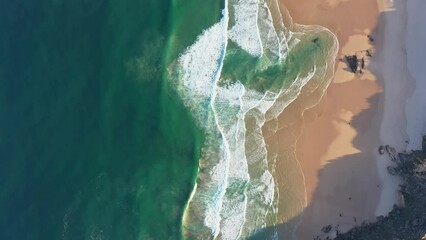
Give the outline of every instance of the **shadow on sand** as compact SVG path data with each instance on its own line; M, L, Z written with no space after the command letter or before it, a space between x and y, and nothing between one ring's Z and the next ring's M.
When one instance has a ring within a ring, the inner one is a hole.
M352 142L353 147L359 150L359 153L346 155L329 161L318 173L318 184L312 197L311 204L307 206L301 214L285 223L281 223L276 226L259 229L249 239L254 240L277 239L294 240L297 234L298 240L316 240L333 239L338 232L344 232L355 226L368 222L375 221L374 217L362 220L362 216L374 216L382 187L380 180L371 183L371 178L364 178L369 174L377 177L378 169L374 155L378 153L378 147L382 144L378 132L382 120L384 108L384 94L380 92L361 99L352 99L357 95L338 96L340 101L337 106L348 111L357 111L353 107L352 101L367 101L368 108L361 111L353 117L349 123L356 132L356 135ZM339 94L339 90L348 89L354 92L364 91L365 82L361 84L359 79L339 84L334 87L335 94ZM394 0L395 10L381 13L378 26L384 26L386 14L396 14L396 11L405 11L402 0ZM374 40L373 44L383 42L383 30L376 27L373 32ZM372 73L378 77L378 82L383 89L383 80L375 69L371 68ZM337 130L330 121L329 129L337 134ZM328 225L332 227L327 234L321 230ZM380 53L383 46L376 44L376 53ZM372 188L378 189L372 195ZM372 146L371 142L378 143ZM406 84L413 86L412 82ZM293 228L298 225L297 230ZM368 143L365 139L369 139Z

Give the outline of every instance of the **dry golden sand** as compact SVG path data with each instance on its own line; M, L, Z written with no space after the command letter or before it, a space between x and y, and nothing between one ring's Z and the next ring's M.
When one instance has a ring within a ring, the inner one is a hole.
M296 150L296 156L303 172L306 187L307 207L303 212L296 236L301 240L310 239L321 233L320 229L327 224L339 225L339 229L344 231L364 220L369 221L375 218L374 213L380 196L380 181L377 175L377 168L374 157L379 142L379 133L381 117L381 87L374 75L367 70L362 76L356 76L346 70L346 64L336 59L336 74L326 93L317 106L305 111L303 117L303 124L283 125L289 126L278 132L278 139L288 138L288 134L292 131L293 139L297 139ZM339 40L340 48L338 55L338 59L345 54L354 54L372 48L367 36L373 32L379 18L379 11L376 1L368 0L281 0L283 8L288 10L295 23L311 25L321 25L327 27L336 34ZM311 96L306 98L296 100L280 117L279 121L286 123L293 114L296 120L305 106L300 102L309 101L319 96Z

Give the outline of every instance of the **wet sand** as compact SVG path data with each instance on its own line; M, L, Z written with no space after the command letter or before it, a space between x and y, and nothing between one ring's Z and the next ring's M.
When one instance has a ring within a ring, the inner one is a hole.
M378 153L377 149L381 143L380 131L383 118L384 102L383 85L375 72L370 73L370 60L374 63L376 51L372 45L378 45L375 41L375 29L379 21L379 6L374 0L280 0L284 7L288 10L295 23L314 25L322 25L336 33L341 47L338 56L336 67L336 74L326 93L321 100L318 105L303 112L303 125L298 127L302 132L297 138L296 155L301 167L306 188L306 196L307 206L301 217L301 221L296 233L297 238L302 240L309 239L321 234L321 228L328 224L332 224L336 230L344 231L364 221L371 221L375 219L375 214L381 195L383 178L378 174L377 163ZM360 76L348 71L346 64L339 60L345 54L365 54L365 50L370 50L373 55L372 59L364 56L368 62L366 70ZM278 120L286 122L289 115L297 115L302 109L290 106ZM285 131L280 131L277 135L288 135L288 127ZM294 104L303 101L308 101L300 98ZM369 36L374 40L369 42ZM390 204L394 202L391 196Z

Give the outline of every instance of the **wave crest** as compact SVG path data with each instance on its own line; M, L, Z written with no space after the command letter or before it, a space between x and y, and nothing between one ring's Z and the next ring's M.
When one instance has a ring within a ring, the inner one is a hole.
M290 103L294 101L308 82L315 81L309 86L313 91L318 88L327 88L330 79L329 72L332 67L337 49L337 40L331 32L319 26L301 26L286 22L278 7L278 2L270 0L258 0L242 1L230 0L225 2L225 7L221 21L204 31L197 39L170 67L170 73L172 84L205 132L206 137L199 165L197 180L183 217L183 232L186 237L200 239L230 239L247 238L261 228L272 226L277 222L278 202L276 181L268 157L275 154L267 151L263 129L266 122L276 119Z

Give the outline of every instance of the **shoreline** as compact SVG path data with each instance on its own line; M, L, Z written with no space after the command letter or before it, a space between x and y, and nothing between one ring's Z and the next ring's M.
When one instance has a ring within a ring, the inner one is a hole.
M342 1L337 0L324 2L320 0L310 1L280 0L281 4L288 10L294 22L300 24L324 26L331 30L338 36L340 47L335 67L336 71L334 78L327 91L317 106L304 111L302 133L296 141L296 154L303 172L306 189L306 199L308 205L301 217L301 222L296 233L298 239L308 239L314 237L321 232L321 228L328 224L339 224L339 231L346 231L363 221L371 222L375 220L377 209L381 204L386 212L387 207L393 205L398 199L387 198L393 194L389 190L389 186L393 186L396 182L388 179L393 177L379 173L380 163L378 157L378 146L383 142L381 136L384 113L384 93L382 92L383 82L377 75L374 69L369 67L377 60L375 54L364 72L361 76L348 72L346 64L338 59L347 54L352 55L374 47L369 40L371 35L375 35L375 27L381 28L380 24L381 6L375 1L354 0ZM362 12L362 20L355 23L349 20L358 12ZM387 183L384 189L382 183Z
M277 223L286 223L284 227L279 226L280 236L284 231L286 236L290 236L292 231L297 224L298 217L306 206L305 179L300 164L296 157L295 144L301 133L303 121L300 120L304 109L311 108L316 105L324 94L333 76L334 68L327 67L325 72L318 76L316 76L304 86L296 99L287 107L283 111L279 117L268 122L263 128L263 132L267 145L269 155L268 160L270 169L273 169L273 173L276 177L276 183L279 190L277 195L279 213L277 219ZM338 46L338 42L334 33L325 29L324 30L333 36L333 41L328 53L330 55L337 56ZM335 56L327 61L328 67L335 64ZM275 170L286 169L285 174L276 174ZM304 27L294 23L296 28ZM272 134L267 134L269 130ZM284 14L288 17L288 14Z

